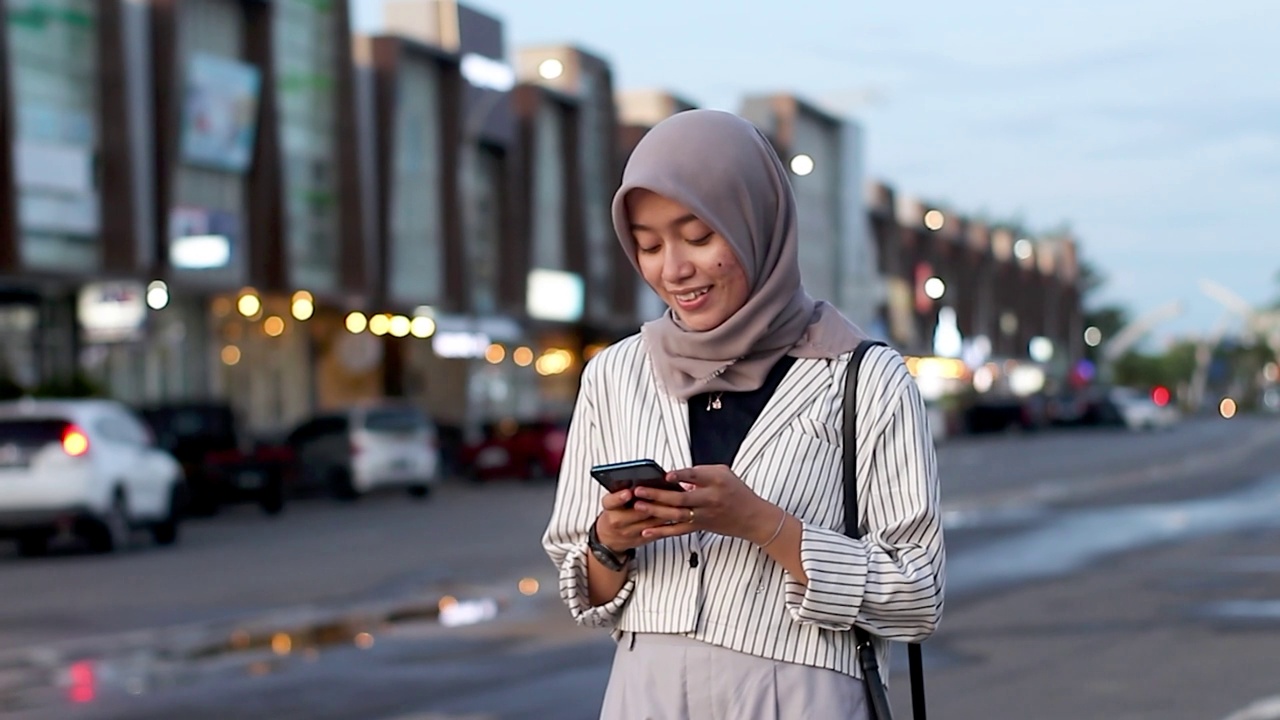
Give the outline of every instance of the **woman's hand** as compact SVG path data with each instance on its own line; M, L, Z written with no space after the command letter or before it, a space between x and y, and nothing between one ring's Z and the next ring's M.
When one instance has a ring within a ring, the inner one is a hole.
M680 483L687 488L685 492L638 487L633 490L638 499L633 510L659 522L656 526L640 527L641 544L665 537L671 537L704 530L761 544L768 541L778 523L780 509L759 497L725 465L701 466L670 472L666 475L667 482Z
M647 537L642 534L645 530L663 525L665 520L656 518L647 512L627 506L633 499L633 491L629 488L605 495L601 502L603 511L596 520L596 531L601 543L617 553L622 553L653 541L655 537Z

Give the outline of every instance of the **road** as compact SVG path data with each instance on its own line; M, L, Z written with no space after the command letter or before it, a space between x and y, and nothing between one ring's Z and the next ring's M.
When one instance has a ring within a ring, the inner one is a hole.
M483 486L448 485L425 503L400 496L372 497L350 506L322 501L296 503L275 520L246 507L188 525L178 548L141 547L111 558L64 553L33 562L0 547L0 718L348 718L401 720L435 718L592 718L598 706L613 649L606 635L574 627L556 597L554 575L537 541L550 509L552 486L500 483ZM940 448L950 560L947 613L941 630L926 646L932 715L943 718L1219 718L1280 693L1275 661L1280 634L1280 422L1261 417L1192 422L1164 434L1080 431L958 439ZM905 714L905 678L895 666L893 695Z

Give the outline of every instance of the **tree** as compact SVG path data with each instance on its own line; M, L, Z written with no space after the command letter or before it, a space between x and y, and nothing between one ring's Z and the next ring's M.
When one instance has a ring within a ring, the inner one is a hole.
M1176 390L1189 384L1196 366L1196 345L1191 342L1181 342L1158 354L1146 354L1134 351L1126 353L1117 360L1114 366L1114 382L1118 385L1144 389L1161 386Z
M1100 332L1103 343L1117 335L1130 322L1127 309L1117 305L1108 305L1091 310L1086 310L1084 316L1084 324L1085 328L1096 327ZM1086 357L1096 363L1101 359L1101 351L1103 344L1098 347L1086 347Z

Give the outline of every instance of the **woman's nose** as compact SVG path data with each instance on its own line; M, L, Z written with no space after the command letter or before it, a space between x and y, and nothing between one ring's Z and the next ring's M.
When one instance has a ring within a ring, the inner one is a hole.
M693 274L693 265L688 260L684 253L679 248L668 245L664 253L664 262L662 276L665 282L675 282L687 278Z

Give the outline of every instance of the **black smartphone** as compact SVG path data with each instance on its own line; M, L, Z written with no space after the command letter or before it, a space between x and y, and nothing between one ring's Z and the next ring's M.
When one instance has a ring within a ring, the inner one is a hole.
M624 489L643 486L666 490L683 491L683 487L677 483L670 483L665 479L666 471L652 459L636 460L595 466L590 469L591 476L611 493Z

